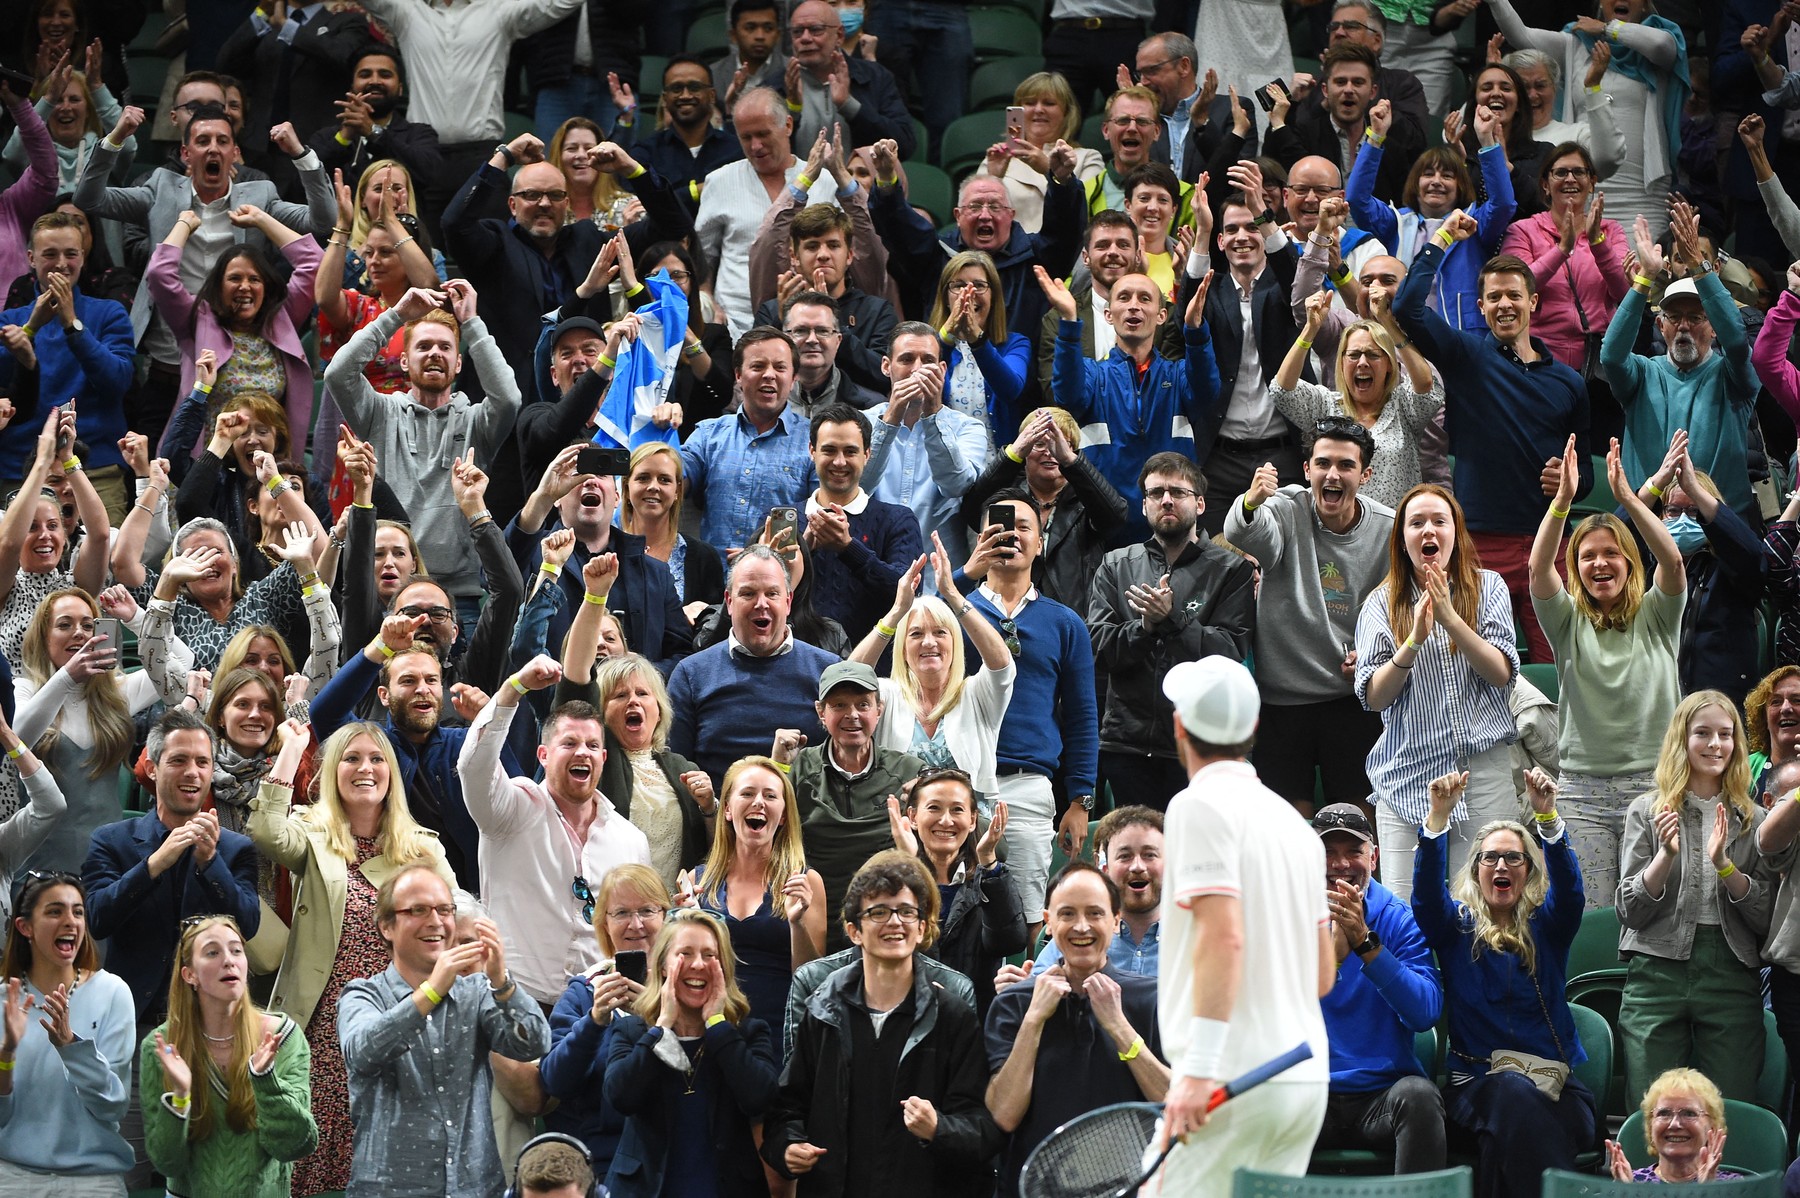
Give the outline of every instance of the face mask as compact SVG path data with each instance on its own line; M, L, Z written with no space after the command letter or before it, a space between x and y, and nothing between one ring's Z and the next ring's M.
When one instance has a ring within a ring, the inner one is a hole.
M1675 542L1679 552L1685 557L1690 555L1706 544L1706 536L1704 527L1693 515L1683 515L1665 522L1665 526Z
M843 7L837 10L839 18L845 37L855 36L860 30L863 24L865 11L863 7Z

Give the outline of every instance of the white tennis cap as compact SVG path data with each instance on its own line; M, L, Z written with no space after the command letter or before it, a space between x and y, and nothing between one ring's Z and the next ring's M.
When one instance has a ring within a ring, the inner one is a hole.
M1183 726L1194 737L1214 745L1234 745L1248 740L1256 728L1260 706L1259 693L1251 674L1241 663L1221 655L1212 655L1195 662L1183 662L1174 666L1163 679L1163 692L1173 705Z

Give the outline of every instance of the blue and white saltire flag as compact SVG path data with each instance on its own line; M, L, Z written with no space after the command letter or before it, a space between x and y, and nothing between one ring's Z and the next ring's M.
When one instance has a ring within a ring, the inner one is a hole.
M651 441L680 445L679 431L673 428L659 428L652 423L653 410L665 401L683 349L689 314L689 301L681 287L670 280L666 271L660 270L642 282L654 295L651 302L635 310L642 323L638 339L623 346L617 357L613 379L596 415L597 430L592 443L605 447L633 449Z

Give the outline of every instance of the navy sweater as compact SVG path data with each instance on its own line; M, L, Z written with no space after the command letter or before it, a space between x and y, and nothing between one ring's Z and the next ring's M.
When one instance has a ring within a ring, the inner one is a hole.
M814 609L818 614L839 622L853 645L868 633L892 605L899 579L924 550L918 519L908 507L870 498L861 512L848 515L851 542L845 550L815 549L812 556ZM807 516L802 508L799 531L804 532Z
M1085 623L1075 611L1041 594L1018 610L1014 621L1021 650L1017 657L1014 688L997 737L997 769L1002 774L1022 770L1064 780L1066 793L1059 807L1071 796L1095 793L1099 740L1092 639ZM968 596L989 622L998 627L1004 617L985 594L977 590Z
M1489 332L1459 332L1426 306L1432 285L1446 252L1434 242L1418 255L1392 304L1395 316L1402 329L1442 374L1446 388L1445 425L1455 465L1454 489L1471 531L1528 536L1534 535L1548 503L1538 480L1547 460L1562 457L1568 435L1576 434L1581 476L1576 495L1586 494L1593 482L1588 445L1589 402L1585 383L1575 370L1555 360L1540 340L1531 339L1539 360L1526 365Z
M729 639L682 660L670 676L668 688L674 712L668 739L668 749L693 761L719 785L728 766L743 756L768 754L776 729L798 728L812 744L824 744L824 733L814 707L819 677L838 657L796 638L790 651L769 657L757 657L733 650Z

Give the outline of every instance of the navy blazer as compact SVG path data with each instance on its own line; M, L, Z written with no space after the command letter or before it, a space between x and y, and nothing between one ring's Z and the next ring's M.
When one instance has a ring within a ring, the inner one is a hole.
M170 833L154 810L139 817L105 825L96 830L82 870L90 935L107 942L106 967L126 981L134 997L138 1022L154 1021L163 1011L183 920L191 916L219 914L233 916L247 941L259 929L258 859L250 838L221 827L217 851L206 866L197 865L192 847L184 851L173 866L153 878L146 863Z
M651 1027L638 1015L618 1015L614 1018L607 1041L607 1059L603 1085L606 1101L625 1116L624 1128L604 1184L612 1198L654 1198L662 1193L669 1154L678 1147L670 1138L677 1121L676 1109L685 1084L684 1075L655 1057L653 1051L664 1030ZM720 1198L750 1198L767 1194L767 1183L751 1128L761 1122L777 1091L778 1063L769 1026L762 1020L746 1017L741 1026L723 1021L706 1030L703 1040L704 1058L697 1067L712 1073L712 1100L709 1123ZM684 1142L679 1149L692 1152L696 1146Z

